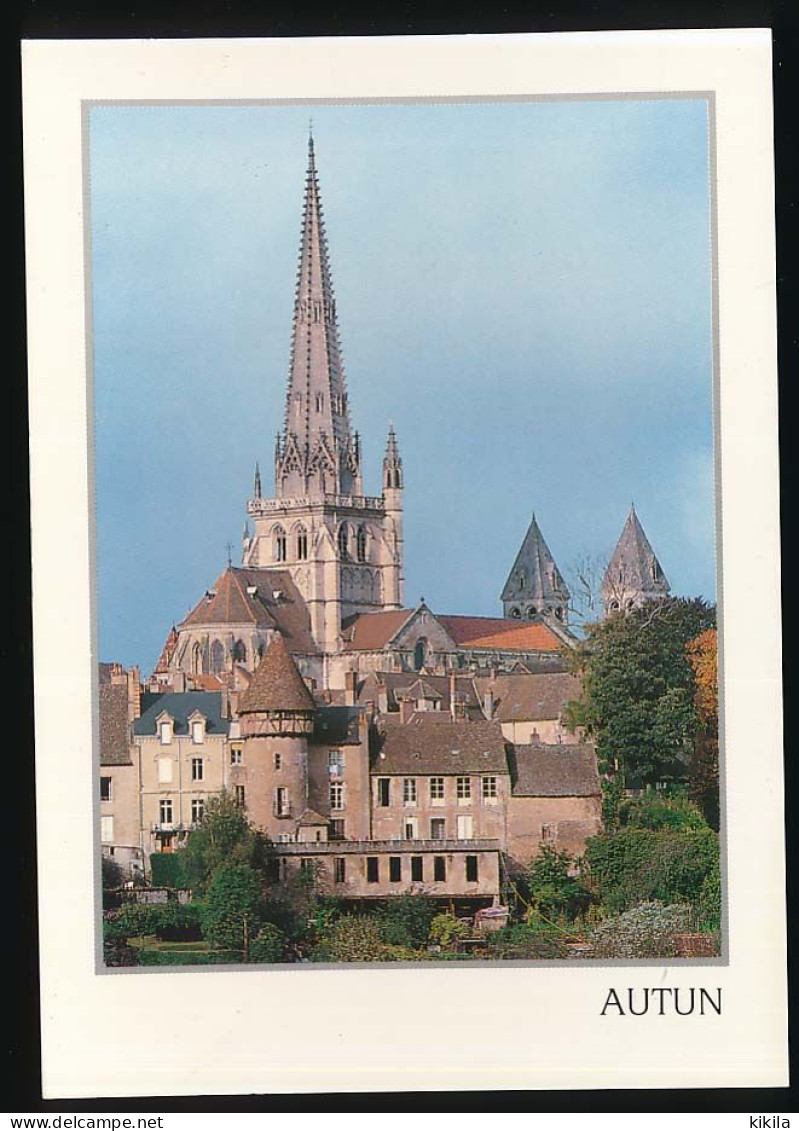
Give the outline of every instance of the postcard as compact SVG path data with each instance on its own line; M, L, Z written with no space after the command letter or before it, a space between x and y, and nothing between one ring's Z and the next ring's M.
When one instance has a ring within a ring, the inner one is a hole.
M526 1088L773 1086L787 1083L772 127L769 33L759 29L681 32L262 40L26 42L23 47L42 1043L45 1097Z

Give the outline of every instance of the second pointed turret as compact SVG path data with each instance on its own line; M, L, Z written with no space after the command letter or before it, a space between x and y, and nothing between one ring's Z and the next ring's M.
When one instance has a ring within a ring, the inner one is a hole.
M628 611L650 600L660 600L669 595L670 586L632 505L620 537L602 581L602 599L606 615L613 612Z

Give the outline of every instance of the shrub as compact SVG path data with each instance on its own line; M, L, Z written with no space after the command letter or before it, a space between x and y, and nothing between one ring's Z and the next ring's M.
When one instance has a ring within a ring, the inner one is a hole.
M189 886L186 881L181 855L173 853L153 853L150 858L151 878L153 887L180 888L185 888Z
M664 829L707 829L708 825L699 807L684 795L668 796L649 793L640 798L627 798L619 805L619 821L622 826L631 826L655 830Z
M105 965L111 967L128 967L138 965L138 955L136 950L128 945L127 941L117 936L106 934L104 928L103 947L103 960Z
M457 941L470 935L471 931L470 925L449 912L442 912L435 915L431 922L429 933L430 941L446 948L455 945Z
M603 835L589 839L586 844L586 859L600 902L610 913L619 913L646 901L658 901L665 904L698 901L706 878L719 870L718 836L710 828L653 829L628 826L611 836Z
M271 923L265 923L250 944L250 961L260 963L277 963L282 961L286 955L287 940L280 928Z
M595 928L590 935L593 957L608 959L662 958L674 957L678 954L675 935L690 928L691 910L687 905L665 906L657 901L644 902Z
M202 936L200 918L201 906L196 903L179 904L176 901L153 909L157 911L155 918L155 934L159 939L167 941L189 941L200 940Z
M214 873L206 897L201 906L200 917L203 937L214 945L240 950L244 948L246 938L253 939L261 926L259 910L262 902L261 889L258 874L247 864L220 865Z
M491 959L550 959L567 957L566 937L555 928L548 928L531 924L515 924L491 933L486 938L486 945Z
M123 870L117 860L103 853L101 860L102 886L104 890L115 889L122 887L125 877Z
M344 916L333 924L323 937L311 956L314 961L348 962L364 962L384 960L385 948L376 919L365 916Z
M116 911L107 912L104 917L104 929L107 937L122 939L152 935L164 940L192 940L201 938L198 904L179 904L175 902L164 904L143 904L128 902Z
M376 916L382 938L386 943L396 947L411 949L425 946L429 937L430 927L435 914L435 908L431 906L430 900L423 896L403 895L391 899L378 912Z
M529 867L527 882L530 900L533 907L547 917L563 917L570 921L585 911L591 901L591 894L574 874L577 861L566 853L547 845L542 848L540 855L535 858Z
M721 924L721 877L719 868L715 868L708 872L703 883L696 906L696 913L697 925L701 931L719 932Z

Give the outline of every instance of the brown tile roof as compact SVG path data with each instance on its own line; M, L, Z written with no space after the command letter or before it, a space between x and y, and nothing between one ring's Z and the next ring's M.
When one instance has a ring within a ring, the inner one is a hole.
M128 718L128 710L127 687L104 682L102 672L99 688L100 760L101 765L107 766L132 764L130 750L130 730Z
M476 686L483 697L491 690L494 700L494 718L501 722L552 720L559 719L565 704L579 696L581 685L579 680L571 674L562 672L547 672L532 674L517 673L511 674L498 674L493 680L489 677L479 676L475 677Z
M218 676L212 673L194 673L187 676L187 682L191 684L194 689L208 692L218 691L225 686L225 682Z
M348 619L344 624L342 634L345 641L345 650L377 650L384 647L413 614L415 610L404 609L386 612L361 614Z
M269 646L248 687L240 696L238 708L240 714L264 711L315 711L314 701L296 666L286 642L282 636L276 636Z
M499 724L492 722L453 721L437 712L414 713L408 724L403 724L394 718L383 716L381 729L376 733L371 767L372 773L383 775L402 774L409 775L483 773L509 773L505 743Z
M387 672L385 673L367 673L357 686L357 698L359 703L375 702L382 686L386 691L389 710L398 710L397 693L410 687L414 681L414 674L405 672ZM464 705L469 712L481 713L480 703L471 675L456 675L455 680L456 703ZM421 679L441 696L441 710L448 713L450 709L450 676L426 674Z
M169 633L163 649L155 668L153 674L167 672L169 669L169 664L177 646L179 637L174 624Z
M512 796L542 797L573 796L601 796L601 788L597 768L595 747L589 744L579 745L550 745L536 743L528 745L518 744L511 748L510 761L512 776Z
M443 699L442 694L433 686L429 680L422 678L418 678L404 686L395 688L395 699L403 699L416 701L421 699L435 701L439 701Z
M517 651L559 651L563 644L554 631L541 621L517 621L512 619L442 615L436 615L437 620L458 646L469 649L491 649Z
M292 652L300 654L314 654L318 651L311 635L310 615L307 606L288 571L282 570L233 567L229 565L213 586L181 623L180 628L224 624L250 624L265 628L278 628L286 640Z

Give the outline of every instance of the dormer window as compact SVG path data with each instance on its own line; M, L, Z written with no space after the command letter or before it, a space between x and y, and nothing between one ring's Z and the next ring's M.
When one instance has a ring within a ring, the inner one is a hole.
M205 720L201 718L194 718L191 722L191 740L193 744L202 744L205 739Z
M169 716L161 718L158 722L158 732L161 745L169 745L173 742L174 722Z

